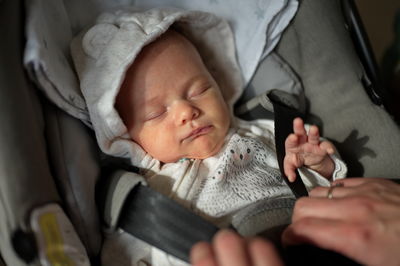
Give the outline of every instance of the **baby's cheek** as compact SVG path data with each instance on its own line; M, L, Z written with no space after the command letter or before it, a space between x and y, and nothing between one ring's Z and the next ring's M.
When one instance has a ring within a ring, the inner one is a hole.
M152 128L147 128L145 127L143 128L137 132L137 137L133 139L138 141L137 142L148 152L158 146L161 141L162 143L162 141L158 135L158 134L157 130L153 130Z
M180 146L179 136L177 136L176 132L172 128L165 127L157 129L158 130L149 133L149 137L147 137L148 141L148 145L152 147L153 151L163 158L162 162L175 162L182 158L183 150L182 152L183 147Z

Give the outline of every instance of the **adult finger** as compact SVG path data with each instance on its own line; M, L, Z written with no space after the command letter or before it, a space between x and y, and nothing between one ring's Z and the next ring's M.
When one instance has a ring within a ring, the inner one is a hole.
M192 265L195 266L216 266L216 260L214 256L211 244L206 242L199 242L194 245L191 249L190 254L190 260Z
M365 194L366 190L366 188L361 185L359 186L346 187L343 183L339 182L333 184L329 187L317 187L310 191L309 194L310 197L324 198L328 198L330 194L330 199L337 199L345 197L360 195Z
M392 186L393 185L397 185L395 182L388 180L384 178L378 178L360 177L350 177L348 178L342 179L332 182L333 184L338 183L343 183L345 187L352 187L357 186L368 183L375 182L384 184Z
M322 248L335 251L355 260L364 265L374 266L387 265L399 265L400 257L398 250L398 246L400 242L400 238L398 234L399 222L398 216L393 219L378 219L359 221L342 221L316 218L307 218L291 224L283 234L282 238L283 244L309 243Z
M348 215L353 211L348 209L348 203L344 203L338 199L334 201L326 198L301 198L296 202L295 207L293 211L292 222L295 222L302 219L309 217L319 218L336 219L349 219Z
M325 198L302 198L297 201L295 205L292 218L292 223L302 219L310 217L352 221L360 221L374 219L374 217L387 218L393 216L393 213L398 213L399 211L398 203L385 200L376 199L371 197L363 196L352 197L333 200Z
M250 240L249 239L248 247L249 253L252 261L252 265L257 266L282 266L283 264L275 248L272 243L268 242L261 238L257 237Z
M331 187L318 187L309 192L309 197L318 197L322 198L327 197L329 193L333 199L337 199L346 197L363 196L380 200L387 200L400 203L400 185L388 180L381 180L369 181L355 180L355 182L346 182L347 180L337 182L333 183ZM341 184L341 186L337 185Z
M317 187L310 191L309 194L310 197L327 198L330 193L331 197L332 198L336 198L334 199L340 198L358 193L358 189L357 187L356 191L354 187L345 187L342 183L338 182L338 183L333 184L329 187ZM340 186L338 185L341 184Z
M282 239L284 245L289 245L306 243L314 245L324 249L332 250L361 262L365 259L365 255L369 250L365 248L366 243L362 241L366 239L359 236L364 233L364 229L360 229L362 225L358 223L350 223L342 221L317 218L307 218L292 224L283 232Z
M247 251L246 244L245 240L235 233L229 230L220 230L216 235L213 240L214 252L217 261L217 265L222 266L246 266L251 264Z

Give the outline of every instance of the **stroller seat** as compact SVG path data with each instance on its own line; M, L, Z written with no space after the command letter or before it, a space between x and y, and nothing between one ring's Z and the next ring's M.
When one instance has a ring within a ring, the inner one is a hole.
M25 232L25 238L19 243L30 243L30 214L35 208L51 203L56 203L61 206L71 221L93 264L97 264L101 253L103 235L101 230L103 213L99 213L96 201L96 186L101 176L100 156L92 133L81 121L71 117L50 102L45 97L26 76L22 63L22 55L24 47L24 3L20 1L2 1L0 5L0 33L6 37L1 44L0 98L1 104L0 121L2 125L0 132L0 253L6 265L27 265L27 261L33 256L34 250L23 250L24 259L16 254L13 244L16 232ZM286 63L304 88L310 121L319 124L325 136L334 142L344 160L348 166L350 176L400 178L397 156L400 152L400 131L398 126L384 108L373 103L366 92L362 82L366 75L349 34L346 29L340 1L324 0L303 0L297 14L290 26L286 30L275 52L276 56ZM249 91L242 100L245 101L263 92L264 84L268 83L267 66L261 62L249 86Z

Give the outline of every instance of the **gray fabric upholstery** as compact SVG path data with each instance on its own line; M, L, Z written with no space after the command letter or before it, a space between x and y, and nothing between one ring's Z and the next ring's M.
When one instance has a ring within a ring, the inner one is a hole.
M100 174L99 156L100 152L97 146L93 133L79 120L74 118L47 101L43 101L45 124L46 122L45 132L50 160L50 166L62 199L64 203L64 209L75 228L90 257L97 255L101 247L101 238L100 219L97 209L95 199L95 187Z
M0 6L0 35L3 39L0 43L0 121L1 126L0 135L0 252L7 265L23 265L22 261L18 259L11 245L11 235L18 228L26 229L28 215L33 208L46 203L60 201L50 172L43 131L44 124L41 109L36 92L26 81L24 71L21 64L23 47L22 22L23 7L20 1L1 1Z
M284 34L277 51L293 68L302 80L309 106L309 111L322 122L324 136L333 140L348 166L350 176L383 177L400 178L399 156L400 152L400 129L384 109L372 103L365 92L360 81L363 71L352 45L350 37L345 27L339 1L325 0L303 0L292 25Z
M68 116L63 112L42 101L36 89L28 82L22 65L23 37L23 8L22 1L2 1L0 5L0 35L7 36L0 43L0 122L2 126L0 133L0 253L7 265L26 265L16 255L11 244L12 233L19 228L24 230L29 228L29 214L35 208L51 202L59 202L71 219L81 239L87 248L90 255L99 252L101 243L100 222L94 200L94 192L95 182L99 172L98 155L95 142L81 122Z

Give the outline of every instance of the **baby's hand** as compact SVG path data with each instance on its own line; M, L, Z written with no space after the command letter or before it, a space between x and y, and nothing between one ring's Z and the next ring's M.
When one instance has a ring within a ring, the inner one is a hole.
M328 155L334 153L334 147L332 143L325 141L320 142L319 130L317 126L311 126L309 130L308 135L304 127L304 121L300 118L295 118L293 124L294 134L290 134L285 141L285 148L286 154L284 160L284 171L290 182L294 181L296 177L295 170L303 165L311 169L316 171L323 176L329 179L334 171L334 162Z

